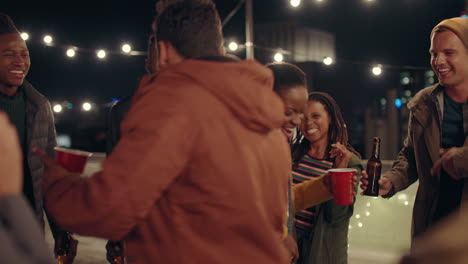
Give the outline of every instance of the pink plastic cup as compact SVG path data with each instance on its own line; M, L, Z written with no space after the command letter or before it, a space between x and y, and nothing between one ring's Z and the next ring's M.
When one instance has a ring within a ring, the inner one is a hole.
M328 170L331 177L332 185L332 191L333 189L335 203L338 205L349 205L353 203L353 191L354 187L353 182L353 178L357 170L349 168L338 168L336 169L332 169Z
M93 153L73 149L69 149L60 147L55 147L56 155L56 159L58 163L70 172L75 173L83 173L86 164L88 159Z

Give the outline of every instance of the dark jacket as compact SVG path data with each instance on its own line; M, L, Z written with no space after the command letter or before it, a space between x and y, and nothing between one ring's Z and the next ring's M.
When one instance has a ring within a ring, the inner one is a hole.
M113 149L118 142L120 138L120 127L121 123L128 112L132 101L132 97L127 97L116 103L111 107L108 118L108 128L107 145L106 152L108 156L111 153Z
M31 210L26 200L20 196L0 197L0 263L11 264L49 264L53 263L52 254L44 242L41 228L35 220Z
M413 210L413 219L412 232L413 238L426 231L432 223L437 206L440 193L440 174L432 176L430 170L434 164L440 157L439 153L441 138L441 128L443 113L443 86L435 85L419 91L408 105L410 112L408 128L408 135L404 142L404 146L399 155L391 170L383 175L391 180L395 191L390 196L397 192L405 189L419 179L419 185ZM464 150L454 157L454 165L459 175L463 178L468 178L468 103L464 104L464 116L465 140L464 144L460 149ZM465 183L462 200L468 200L468 185Z
M49 102L43 94L39 93L29 82L24 81L23 87L26 99L26 114L27 136L27 151L25 154L32 181L35 204L35 215L41 226L44 227L43 209L43 196L41 183L44 169L44 165L40 160L38 156L30 151L35 147L44 150L48 156L53 157L55 156L54 148L56 145L56 134L53 113ZM54 237L62 230L49 219L49 223L54 236Z

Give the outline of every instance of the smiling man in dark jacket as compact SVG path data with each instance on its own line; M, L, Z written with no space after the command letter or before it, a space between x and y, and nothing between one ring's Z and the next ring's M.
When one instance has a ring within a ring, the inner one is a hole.
M31 150L34 146L45 151L50 157L54 156L54 148L56 144L54 120L53 114L48 100L31 85L25 78L28 73L31 63L28 49L25 42L21 37L19 32L11 20L8 16L0 13L0 110L5 111L18 131L18 135L24 158L23 164L24 176L23 193L35 213L37 220L43 228L44 224L43 217L43 194L40 186L43 174L44 167L37 156L32 154ZM69 236L51 221L49 221L55 239L58 241ZM72 239L72 243L76 242Z

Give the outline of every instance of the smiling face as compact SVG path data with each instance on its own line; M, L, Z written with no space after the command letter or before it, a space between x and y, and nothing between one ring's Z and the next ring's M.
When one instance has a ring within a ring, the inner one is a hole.
M301 132L308 141L312 144L323 144L327 145L329 141L329 131L331 123L331 119L330 115L326 110L323 104L317 101L310 100L307 104L307 108L304 115L304 119L301 125Z
M453 88L468 87L468 50L456 34L449 30L446 30L441 32L437 32L432 36L430 52L431 56L431 64L432 68L437 75L440 83L448 89Z
M18 33L12 33L8 34L0 34L0 92L9 96L11 96L15 94L19 86L23 84L25 78L29 70L30 64L29 52L25 42Z
M302 117L307 105L307 87L300 85L296 85L290 87L284 88L278 91L278 95L280 96L284 103L285 107L285 115L286 119L281 129L288 139L291 139L293 136L295 128L299 126L301 122Z

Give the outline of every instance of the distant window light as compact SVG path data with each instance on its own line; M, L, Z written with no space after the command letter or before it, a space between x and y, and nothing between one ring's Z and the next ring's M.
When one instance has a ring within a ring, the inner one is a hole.
M402 107L403 103L401 99L400 98L396 98L394 103L396 108L399 109Z
M431 70L427 70L425 73L425 77L434 77L435 75L435 73Z
M401 84L404 85L408 85L410 82L410 77L403 77L401 80Z
M72 143L71 138L69 135L65 134L57 134L56 138L58 146L70 148Z
M380 104L383 106L385 106L387 102L386 98L381 98L380 100Z

